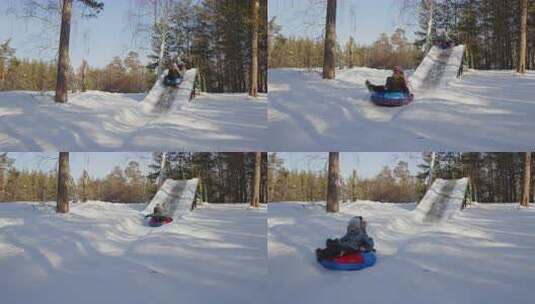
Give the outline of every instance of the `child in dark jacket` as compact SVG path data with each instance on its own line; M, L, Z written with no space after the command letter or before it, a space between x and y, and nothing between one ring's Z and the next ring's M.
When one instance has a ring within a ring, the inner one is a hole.
M333 259L348 254L358 252L366 252L374 250L374 242L372 238L367 235L366 228L366 223L361 216L356 216L349 221L346 234L342 238L333 240L329 239L327 240L325 249L317 249L316 253L318 261L326 259Z
M393 68L393 72L392 76L388 77L385 85L375 85L371 84L367 79L365 84L370 92L400 92L408 94L410 92L406 78L402 68L398 66Z
M153 218L158 222L163 222L169 218L169 216L165 215L165 211L164 210L160 205L156 205L153 210L153 213L145 216L146 218L149 217Z

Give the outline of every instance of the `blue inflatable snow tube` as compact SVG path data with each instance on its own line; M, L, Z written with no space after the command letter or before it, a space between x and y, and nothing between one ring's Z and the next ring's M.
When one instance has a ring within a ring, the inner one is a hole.
M412 94L400 92L375 92L371 94L371 99L374 104L381 106L395 107L399 106L403 106L411 103L414 99L414 95Z
M319 262L322 266L330 270L341 271L355 271L370 267L375 265L377 258L375 252L371 251L363 253L358 254L361 256L360 262L348 262L347 263L348 259L340 259L340 258L332 260L323 260Z

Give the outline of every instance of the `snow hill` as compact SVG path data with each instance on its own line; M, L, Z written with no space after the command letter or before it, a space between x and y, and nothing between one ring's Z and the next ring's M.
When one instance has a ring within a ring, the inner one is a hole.
M533 131L535 127L535 99L533 95L535 84L535 71L530 71L523 77L512 71L467 71L462 79L454 79L431 90L417 90L414 103L400 108L389 108L379 107L370 102L370 95L364 84L366 79L377 84L384 84L386 77L391 76L391 71L366 68L338 70L336 80L323 80L319 71L308 71L304 69L273 69L269 71L268 143L272 151L357 151L368 152L395 151L407 152L415 151L521 151L533 149L535 142Z
M436 46L433 46L418 67L410 77L410 83L413 89L417 91L423 91L440 87L446 87L448 83L456 79L460 68L463 62L463 58L466 46L462 45L447 49L442 49Z
M197 69L190 69L185 72L183 79L178 88L167 87L164 85L164 81L167 71L163 73L143 100L143 108L146 112L165 113L169 111L174 111L178 110L189 102L192 96L192 92L197 74Z
M532 303L532 292L535 279L535 209L519 209L517 204L477 204L455 214L450 220L439 223L423 223L414 220L415 204L395 204L360 201L341 205L341 212L337 214L326 214L324 204L298 203L274 203L269 205L268 218L269 284L272 303L366 303L463 304L484 303L488 304L511 303L525 304ZM378 257L376 266L361 271L351 272L337 272L326 270L315 262L314 248L323 247L327 238L341 237L345 231L348 220L354 215L362 215L368 222L368 233L375 240Z
M468 186L468 179L466 178L456 180L448 180L438 179L434 181L430 189L426 193L414 211L414 218L418 221L435 222L439 222L444 220L448 220L461 209L466 197Z
M0 285L1 303L9 304L44 303L127 303L131 304L162 303L266 303L267 295L265 284L267 278L266 209L253 210L244 205L215 205L205 204L171 224L158 228L151 228L143 225L142 212L144 205L130 205L99 202L90 202L82 204L72 204L70 214L60 216L54 212L53 204L18 203L0 204Z
M149 204L145 208L143 212L145 215L152 214L156 206L159 205L166 210L167 214L174 218L175 220L192 210L192 208L197 190L199 179L183 180L179 180L167 179L160 188Z
M257 99L251 99L245 94L202 94L189 103L175 102L170 110L165 113L147 111L146 94L117 94L95 91L71 94L69 103L62 105L53 102L53 93L24 92L0 92L0 149L4 151L126 151L208 151L227 152L265 150L264 138L266 126L267 101L265 96Z

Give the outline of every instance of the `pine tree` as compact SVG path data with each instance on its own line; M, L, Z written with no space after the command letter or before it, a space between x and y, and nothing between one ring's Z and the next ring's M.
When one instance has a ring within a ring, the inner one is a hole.
M323 65L323 79L334 79L336 72L336 47L337 43L336 32L336 26L337 0L328 0L327 5L325 32L324 62Z
M61 24L58 63L56 88L55 101L59 103L66 103L68 99L67 90L68 92L68 73L70 65L69 54L70 34L73 0L63 0L62 11L62 19ZM76 0L92 10L87 16L95 16L103 9L104 5L102 2L94 0Z

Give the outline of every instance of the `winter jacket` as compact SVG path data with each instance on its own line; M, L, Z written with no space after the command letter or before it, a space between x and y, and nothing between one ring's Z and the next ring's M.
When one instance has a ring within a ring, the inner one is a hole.
M367 235L365 229L361 229L353 227L348 227L347 233L339 240L340 245L350 250L358 251L362 249L365 251L369 251L373 250L374 246L374 242L372 238Z
M181 74L179 70L175 69L169 69L167 77L168 76L169 78L178 79L176 78L181 78Z
M392 76L387 78L386 89L391 92L401 92L408 93L409 91L406 81L404 77L400 77Z

